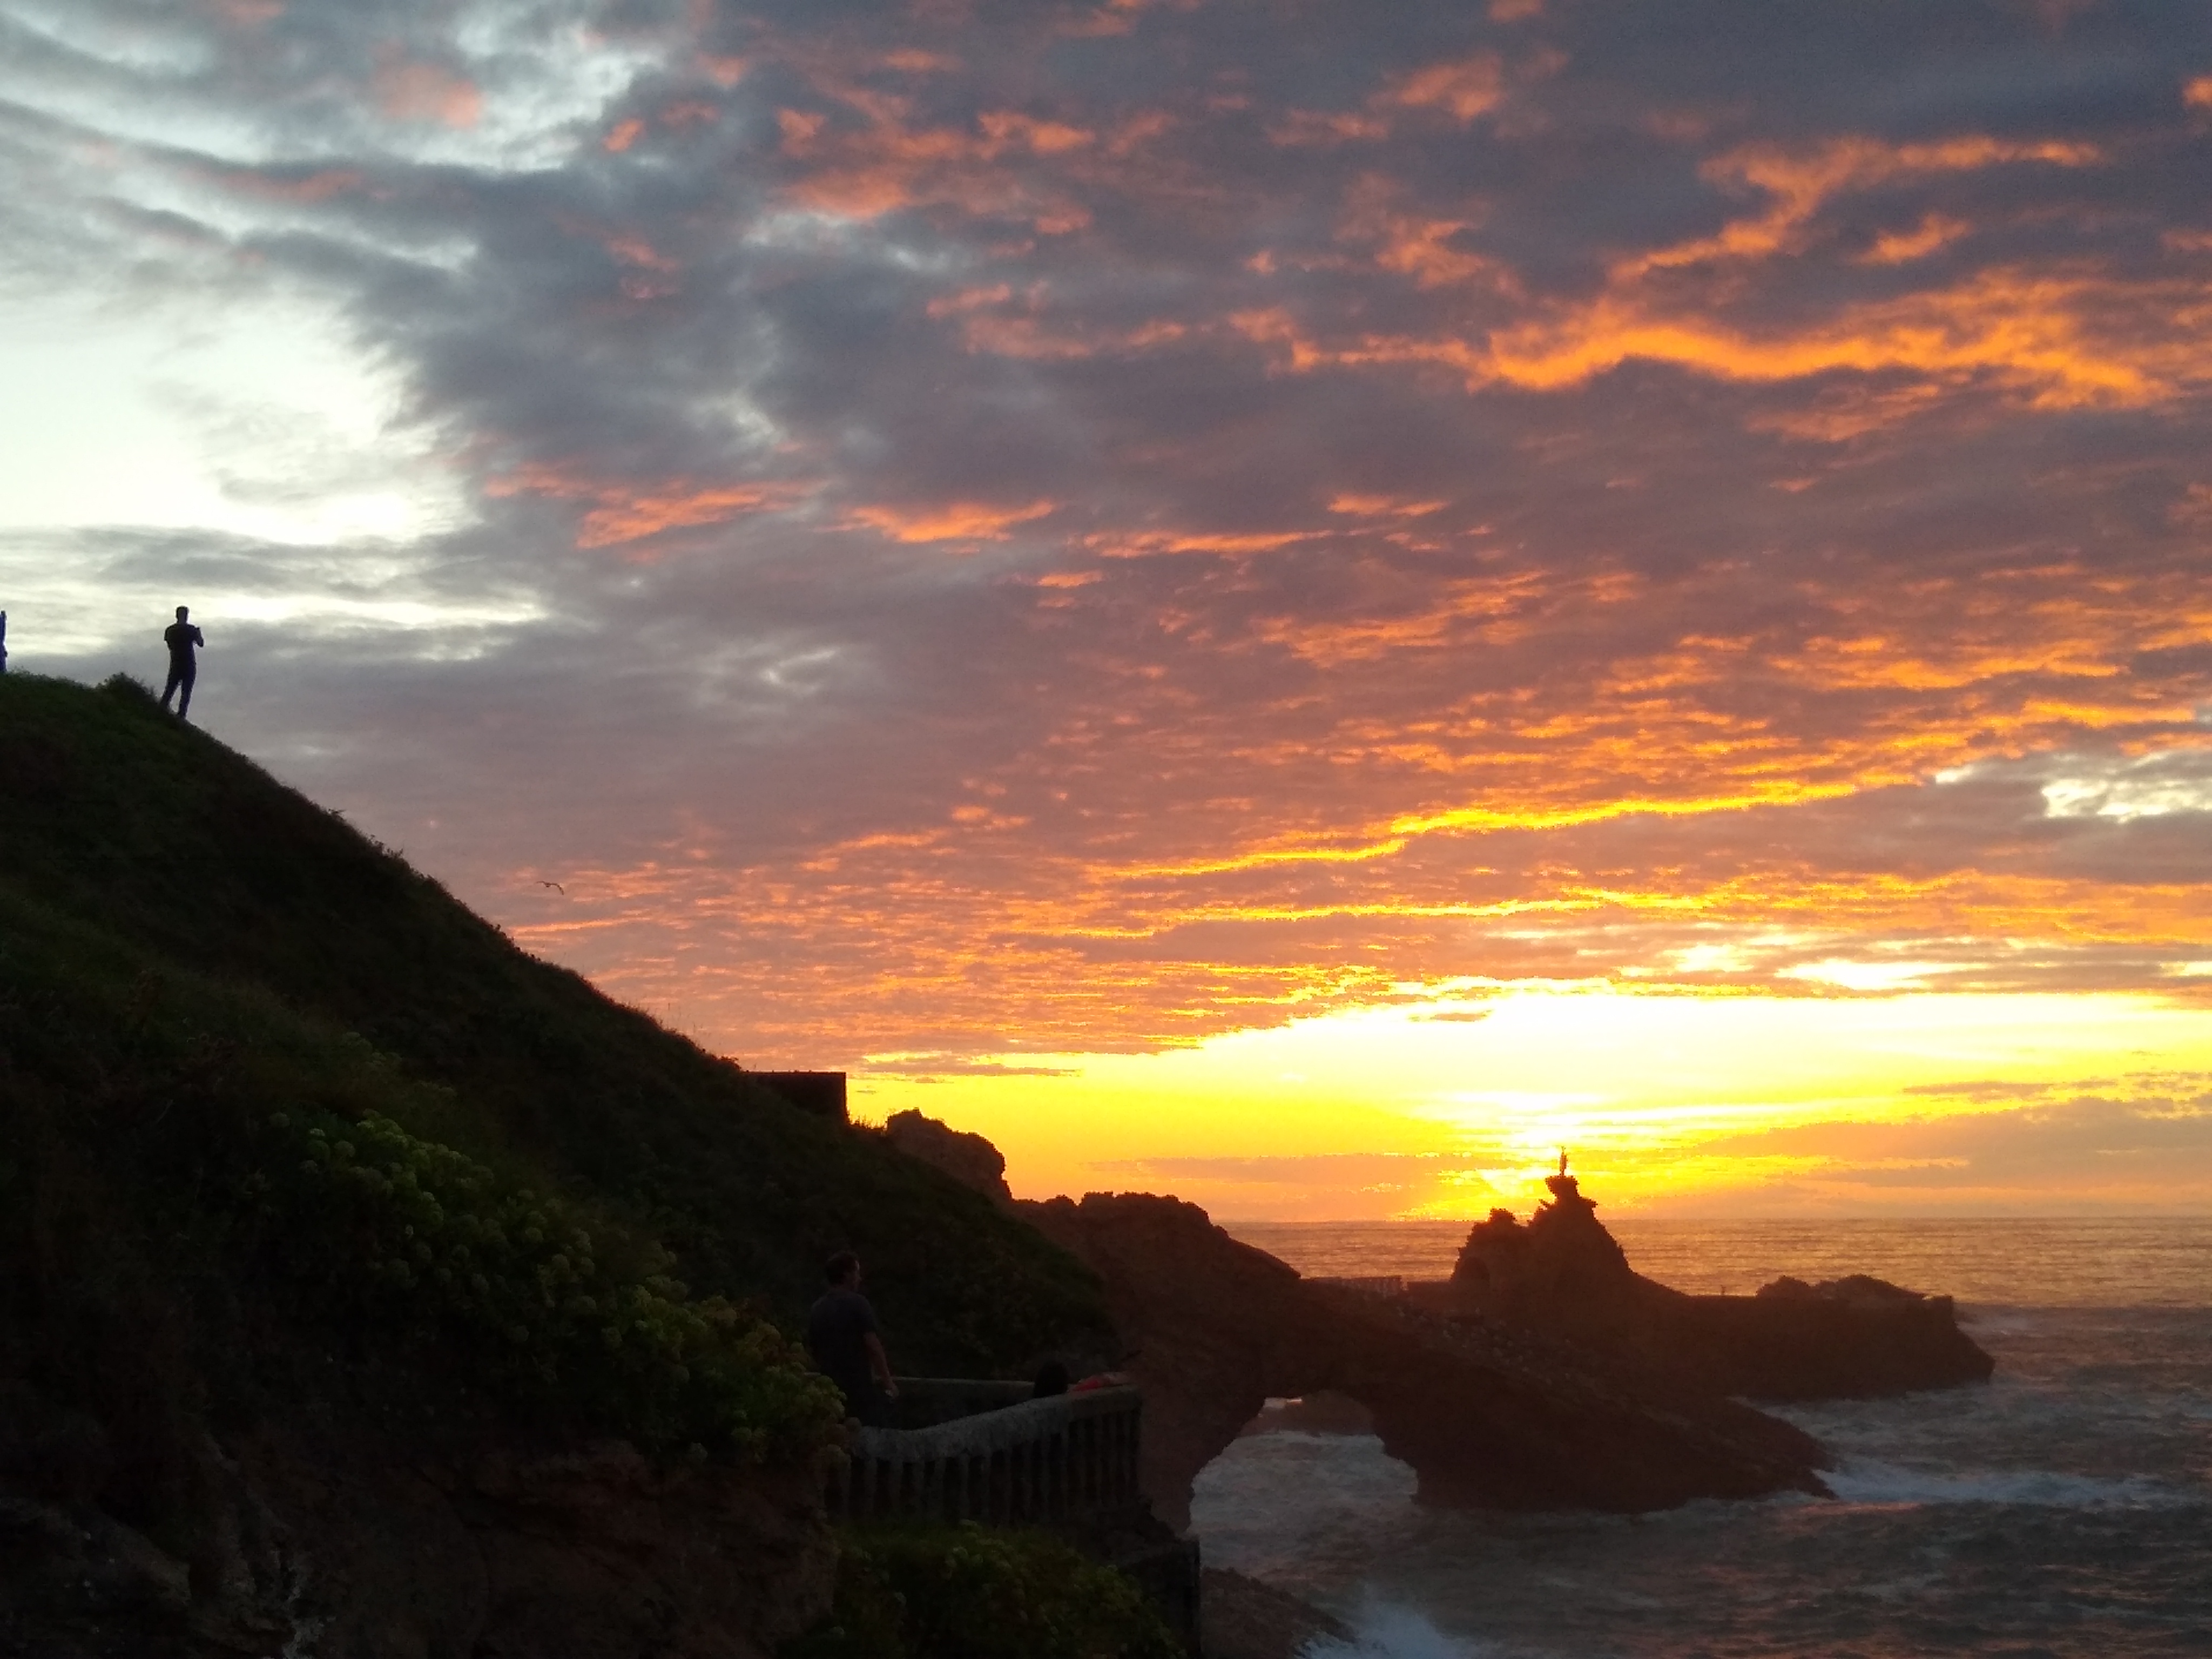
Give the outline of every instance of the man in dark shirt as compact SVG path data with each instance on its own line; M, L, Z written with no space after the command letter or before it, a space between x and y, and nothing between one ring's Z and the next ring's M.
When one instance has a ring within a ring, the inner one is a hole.
M205 646L201 629L189 623L189 608L181 605L175 609L175 623L165 630L163 637L170 655L168 675L161 702L166 710L172 696L181 691L178 710L180 718L187 718L196 674L195 648Z
M858 1257L849 1251L841 1251L830 1257L824 1268L829 1288L811 1306L807 1322L806 1345L817 1367L844 1390L848 1413L867 1426L886 1426L890 1419L889 1403L897 1393L873 1307L860 1291L861 1272Z

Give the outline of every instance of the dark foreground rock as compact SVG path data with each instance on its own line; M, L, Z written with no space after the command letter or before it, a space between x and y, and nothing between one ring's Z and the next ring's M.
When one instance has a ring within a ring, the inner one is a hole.
M1922 1294L1862 1275L1815 1286L1784 1277L1751 1297L1686 1295L1636 1273L1572 1176L1563 1170L1547 1182L1553 1196L1524 1224L1503 1210L1471 1229L1449 1285L1415 1288L1412 1299L1433 1311L1489 1317L1574 1343L1616 1363L1710 1392L1778 1401L1876 1396L1988 1380L1995 1362L1959 1328L1951 1297Z
M1302 1659L1315 1643L1326 1640L1349 1644L1354 1633L1340 1620L1293 1595L1243 1574L1211 1567L1203 1572L1203 1652L1206 1659Z
M1018 1206L1020 1212L1101 1275L1115 1322L1131 1352L1128 1368L1146 1391L1143 1483L1158 1513L1176 1525L1187 1523L1192 1480L1271 1397L1336 1391L1365 1406L1388 1451L1414 1468L1424 1501L1525 1509L1577 1508L1628 1513L1668 1507L1699 1498L1747 1498L1787 1490L1820 1492L1821 1449L1801 1431L1733 1401L1667 1379L1644 1376L1479 1313L1446 1318L1410 1304L1306 1280L1276 1258L1231 1239L1195 1206L1168 1197L1094 1194Z
M620 1442L554 1453L496 1446L456 1457L355 1430L267 1423L225 1443L203 1431L181 1453L176 1475L185 1493L155 1540L77 1491L19 1465L0 1478L0 1654L52 1659L312 1654L318 1659L764 1659L829 1607L836 1559L812 1470L762 1472L653 1462Z

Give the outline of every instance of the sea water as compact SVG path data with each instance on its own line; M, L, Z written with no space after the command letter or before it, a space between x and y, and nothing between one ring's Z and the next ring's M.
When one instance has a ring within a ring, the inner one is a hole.
M1895 1658L1922 1655L2212 1657L2212 1220L1662 1224L1626 1219L1613 1227L1638 1268L1686 1291L1744 1293L1785 1272L1811 1281L1856 1271L1959 1297L1964 1326L1998 1361L1990 1385L1782 1410L1836 1456L1832 1498L1698 1504L1642 1517L1452 1512L1415 1505L1413 1476L1371 1437L1281 1432L1241 1438L1200 1476L1193 1516L1209 1560L1290 1588L1347 1618L1372 1659L1683 1659L1690 1656ZM1249 1225L1231 1230L1310 1273L1444 1276L1464 1224Z

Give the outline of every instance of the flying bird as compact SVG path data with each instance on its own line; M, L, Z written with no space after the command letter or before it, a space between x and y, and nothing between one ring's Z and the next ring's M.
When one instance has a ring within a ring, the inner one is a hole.
M545 880L541 878L539 884L543 887L549 888L560 892L565 896L565 889L557 881Z

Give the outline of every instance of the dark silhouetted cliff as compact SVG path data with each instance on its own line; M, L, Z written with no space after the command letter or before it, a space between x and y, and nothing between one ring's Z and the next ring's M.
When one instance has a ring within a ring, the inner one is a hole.
M1096 1281L1080 1264L984 1198L868 1132L797 1109L723 1061L520 950L404 863L119 680L98 690L12 675L0 684L0 1653L278 1652L317 1624L319 1659L380 1654L758 1655L823 1611L833 1560L814 1462L835 1435L836 1397L788 1342L832 1248L858 1249L901 1364L915 1370L1022 1376L1042 1352L1098 1351L1112 1340Z

